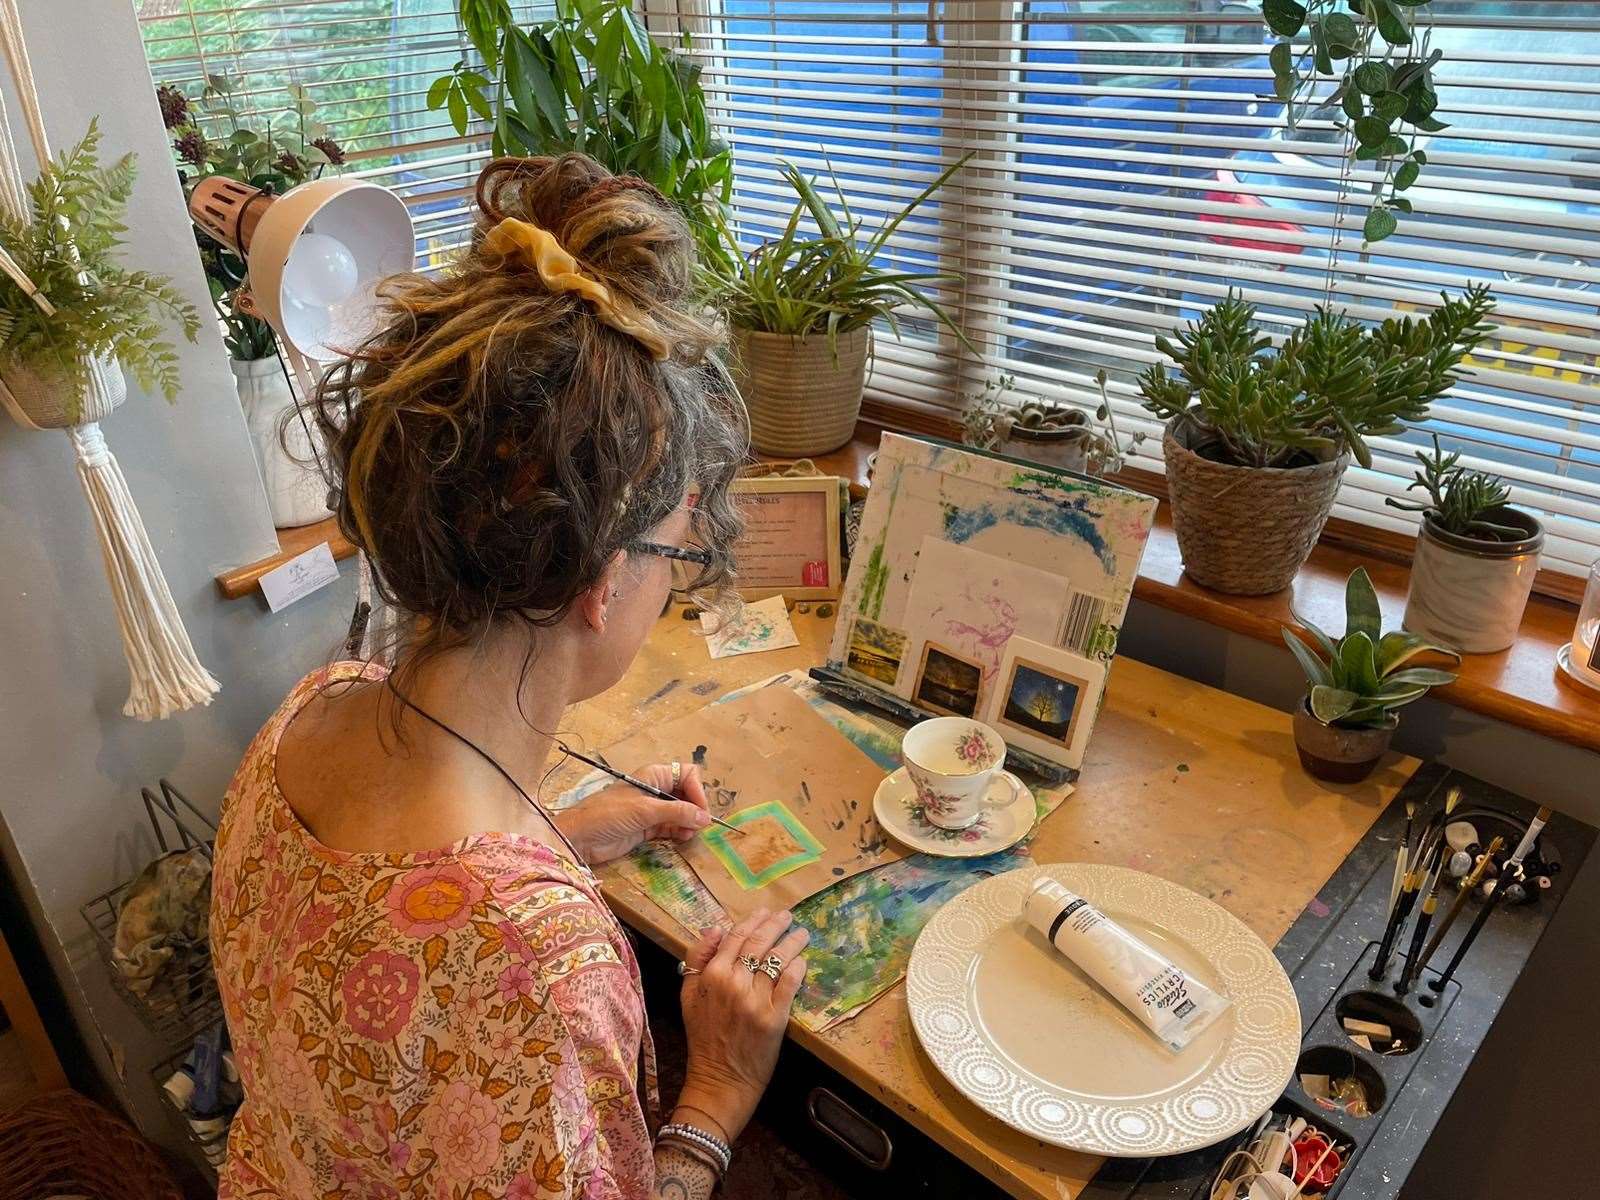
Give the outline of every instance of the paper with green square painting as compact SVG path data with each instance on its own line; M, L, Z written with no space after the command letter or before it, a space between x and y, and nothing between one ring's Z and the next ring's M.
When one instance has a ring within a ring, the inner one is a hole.
M629 771L647 763L687 759L692 749L713 814L744 828L738 835L714 826L675 848L735 922L758 909L790 909L818 892L873 867L904 858L906 853L884 835L872 813L873 796L885 769L791 689L771 687L712 705L679 720L651 727L604 751L609 764Z
M740 832L736 833L718 826L706 830L703 836L706 846L726 868L735 881L747 889L760 888L793 871L821 859L825 848L781 801L775 800L736 811L725 819Z

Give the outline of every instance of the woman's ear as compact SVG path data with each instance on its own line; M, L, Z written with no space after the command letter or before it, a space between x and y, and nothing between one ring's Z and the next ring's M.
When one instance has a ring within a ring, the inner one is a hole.
M584 622L596 633L602 633L605 629L608 607L615 598L617 589L617 578L627 558L626 552L618 550L594 585L579 596L577 608Z

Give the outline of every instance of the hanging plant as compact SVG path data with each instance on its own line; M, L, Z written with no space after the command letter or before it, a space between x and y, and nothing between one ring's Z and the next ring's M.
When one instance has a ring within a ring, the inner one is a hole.
M1312 103L1312 93L1331 81L1333 93L1316 103L1337 106L1343 115L1347 158L1377 164L1384 174L1364 223L1364 238L1369 243L1383 240L1397 229L1397 213L1411 214L1414 206L1404 194L1417 180L1428 156L1418 145L1419 135L1440 132L1448 126L1434 116L1438 101L1431 72L1443 53L1430 47L1431 28L1415 21L1426 0L1263 0L1263 17L1268 28L1280 38L1269 53L1276 97L1285 105L1285 122L1292 131Z
M69 397L68 415L76 417L97 358L116 357L144 388L175 399L179 385L177 353L164 335L169 320L176 320L187 340L194 342L200 327L199 316L164 275L123 268L116 260L135 177L134 157L129 153L103 169L99 164L100 131L93 121L82 141L45 165L38 178L25 187L29 210L26 216L0 211L0 242L54 310L48 313L10 276L0 276L0 359L56 381Z

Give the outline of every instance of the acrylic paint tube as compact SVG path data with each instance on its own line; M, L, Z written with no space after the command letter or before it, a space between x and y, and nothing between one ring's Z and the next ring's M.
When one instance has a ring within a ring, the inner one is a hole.
M1044 877L1033 886L1025 905L1026 917L1054 946L1175 1051L1181 1050L1202 1030L1227 1009L1230 1002L1190 976L1106 917L1101 911L1054 880Z

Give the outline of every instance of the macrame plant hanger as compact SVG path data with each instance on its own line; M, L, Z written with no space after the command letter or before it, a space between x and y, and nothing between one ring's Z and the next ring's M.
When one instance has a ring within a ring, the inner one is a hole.
M98 424L126 399L126 385L119 363L108 355L89 361L89 387L77 405L60 394L62 385L15 364L6 365L0 387L0 402L21 426L31 429L65 429L74 447L77 472L94 520L131 677L131 690L122 712L142 720L161 718L210 701L221 685L199 662L119 466L106 444ZM41 168L52 161L15 0L0 0L0 43ZM4 100L0 93L0 203L18 219L27 220L29 203ZM54 309L1 246L0 266L48 316Z

